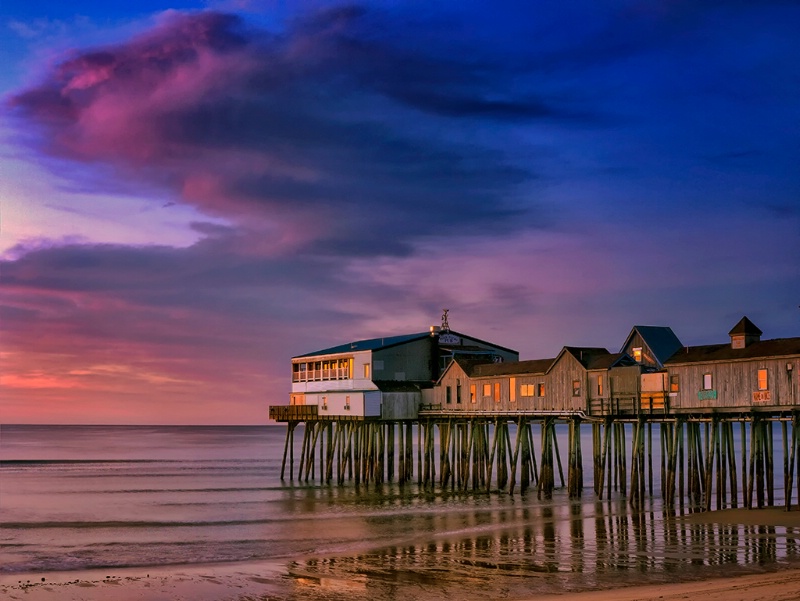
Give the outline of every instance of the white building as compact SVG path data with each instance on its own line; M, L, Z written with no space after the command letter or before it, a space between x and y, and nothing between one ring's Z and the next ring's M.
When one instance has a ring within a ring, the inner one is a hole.
M480 358L488 362L515 362L519 360L518 352L449 330L432 327L429 332L357 341L292 358L292 389L290 406L270 407L270 417L279 421L315 419L378 418L388 420L416 419L421 404L431 402L431 390L443 369L457 356Z

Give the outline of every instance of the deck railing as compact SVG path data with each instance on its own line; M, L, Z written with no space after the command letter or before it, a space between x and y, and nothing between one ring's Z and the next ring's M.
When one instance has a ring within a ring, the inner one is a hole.
M269 406L269 415L270 419L280 422L299 421L305 421L311 419L316 419L318 416L318 407L315 405L279 405L279 406Z

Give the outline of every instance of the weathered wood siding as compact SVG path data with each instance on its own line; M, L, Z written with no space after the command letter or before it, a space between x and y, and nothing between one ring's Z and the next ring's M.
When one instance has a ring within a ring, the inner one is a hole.
M614 367L608 370L594 370L590 375L589 413L594 416L615 415L625 415L639 413L639 379L641 372L641 366L634 366ZM604 390L602 395L597 393L597 377L602 374L604 378Z
M547 393L551 410L560 411L588 411L588 396L587 391L589 384L588 372L572 354L564 351L548 372ZM573 380L579 381L580 390L578 395L573 394Z
M706 363L668 364L668 374L679 376L679 390L675 396L671 397L673 410L678 411L705 410L731 408L736 409L778 409L786 407L800 406L800 393L798 387L798 372L800 361L797 357L785 357ZM759 390L758 373L760 369L767 369L767 390ZM709 390L704 390L703 382L705 374L711 374L711 386Z
M380 400L381 410L380 414L382 419L387 420L405 420L417 418L422 399L421 392L416 392L407 391L403 392L382 392Z
M651 350L637 330L633 335L630 341L622 350L622 352L628 354L631 358L635 358L634 348L642 348L642 355L640 364L652 367L658 367L658 363Z

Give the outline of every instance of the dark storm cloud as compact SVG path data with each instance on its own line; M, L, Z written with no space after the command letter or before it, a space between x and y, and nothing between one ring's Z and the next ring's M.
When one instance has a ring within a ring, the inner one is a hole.
M134 181L162 184L203 210L237 220L264 217L291 235L301 221L307 226L308 248L348 254L406 254L416 236L526 226L533 202L522 206L511 200L518 186L534 177L530 167L515 161L512 153L482 143L470 130L481 123L559 118L559 110L515 80L520 75L494 57L465 59L427 55L424 48L399 43L382 15L351 6L297 21L285 33L275 34L249 27L236 16L208 12L164 17L159 26L126 44L79 53L59 65L42 84L11 98L19 114L43 131L42 147L52 155L85 162L110 164Z

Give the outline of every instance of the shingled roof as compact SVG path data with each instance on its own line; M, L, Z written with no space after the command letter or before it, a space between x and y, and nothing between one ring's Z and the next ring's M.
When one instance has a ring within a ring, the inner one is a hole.
M745 348L733 349L729 343L689 347L685 347L680 351L674 354L666 363L670 365L676 365L690 363L741 360L775 357L787 357L800 356L800 337L784 338L753 342Z
M729 335L761 336L763 333L747 316L743 316L741 320L730 330Z
M491 377L507 375L544 374L553 362L554 358L533 360L504 362L498 363L488 362L483 358L458 356L454 358L453 363L457 364L465 373L469 377Z

